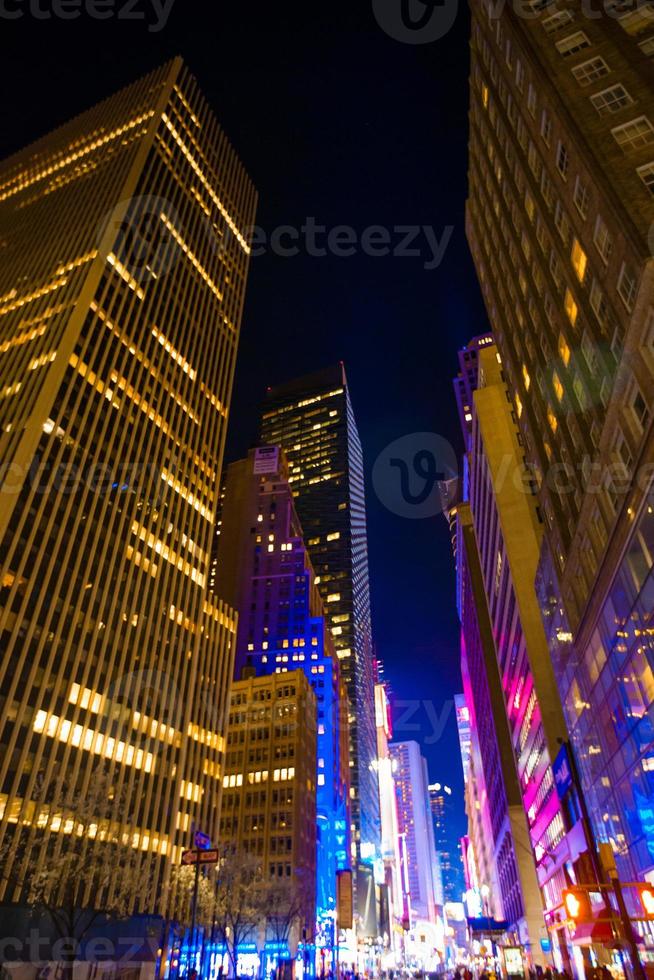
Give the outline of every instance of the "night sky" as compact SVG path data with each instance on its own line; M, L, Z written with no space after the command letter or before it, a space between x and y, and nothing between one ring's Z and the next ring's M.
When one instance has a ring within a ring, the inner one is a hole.
M326 256L265 254L252 260L230 426L228 460L243 454L255 437L259 408L266 386L339 360L345 361L366 464L373 624L376 645L396 698L396 737L422 740L432 779L451 783L459 797L452 811L452 841L465 831L461 767L451 698L460 688L457 617L449 533L444 517L411 521L388 512L376 496L369 477L376 457L394 439L416 432L438 432L461 450L451 383L458 347L488 327L465 238L468 40L468 13L462 8L450 33L434 44L408 45L386 36L374 18L370 0L295 5L259 0L177 0L165 29L155 34L144 21L78 19L37 21L25 1L22 19L2 21L0 39L3 124L0 134L0 158L8 155L173 55L185 57L260 193L257 222L267 233L284 224L299 228L309 219L328 228L349 225L358 235L373 224L388 228L393 246L401 240L396 225L429 226L440 241L446 226L454 228L440 267L426 270L433 253L423 233L413 244L421 256ZM149 0L140 0L136 10L150 10ZM6 7L13 10L22 0L7 0Z

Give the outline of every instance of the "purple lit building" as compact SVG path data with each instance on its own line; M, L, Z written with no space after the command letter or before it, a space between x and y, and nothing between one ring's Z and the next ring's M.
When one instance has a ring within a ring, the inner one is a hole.
M246 458L229 465L222 494L218 540L212 574L213 587L223 599L228 595L239 613L236 649L236 677L245 667L253 668L257 675L303 670L317 697L317 940L327 946L334 940L329 931L335 909L337 872L350 867L349 769L347 695L312 566L304 542L288 478L288 464L284 453L277 447L267 446L252 450Z

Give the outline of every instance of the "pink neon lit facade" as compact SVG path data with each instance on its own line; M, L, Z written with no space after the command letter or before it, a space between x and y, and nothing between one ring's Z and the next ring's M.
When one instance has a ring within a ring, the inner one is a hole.
M554 926L566 884L565 864L576 860L584 846L580 825L568 826L554 782L552 764L567 733L560 700L534 585L543 534L542 517L526 471L516 416L508 397L497 349L490 344L479 351L477 387L472 399L469 448L470 504L515 762L546 917ZM560 933L562 964L567 966L568 936Z

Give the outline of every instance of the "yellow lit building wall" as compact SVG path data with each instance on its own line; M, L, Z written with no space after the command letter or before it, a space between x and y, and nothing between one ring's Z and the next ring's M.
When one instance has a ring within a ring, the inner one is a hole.
M42 862L52 834L65 832L65 820L40 813L36 793L56 799L66 790L84 792L95 769L106 767L128 812L115 815L123 839L144 852L143 879L162 885L195 826L216 833L236 623L231 607L207 594L213 526L250 248L245 233L254 218L256 193L187 68L177 58L0 164L0 235L3 245L0 269L0 679L0 840ZM0 898L22 898L2 880Z

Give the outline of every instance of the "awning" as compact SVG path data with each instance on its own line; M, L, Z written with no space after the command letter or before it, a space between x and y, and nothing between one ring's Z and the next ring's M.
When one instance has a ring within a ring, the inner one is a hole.
M468 917L467 921L470 931L473 936L500 937L508 931L509 927L509 923L504 920L497 920L491 917L482 917L474 918Z

